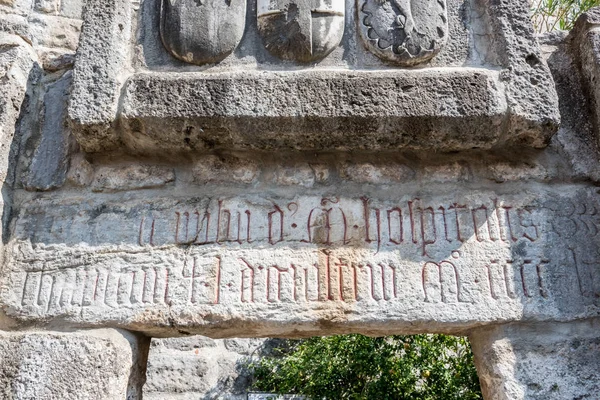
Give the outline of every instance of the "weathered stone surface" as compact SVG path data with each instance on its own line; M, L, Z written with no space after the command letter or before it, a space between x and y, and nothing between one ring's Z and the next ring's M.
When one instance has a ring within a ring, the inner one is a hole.
M566 38L568 33L563 31L562 33L552 33L540 36L544 56L547 60L552 72L560 101L561 125L559 130L553 139L556 148L563 156L563 162L567 163L577 179L591 180L596 182L600 181L600 151L594 133L593 119L590 114L592 108L588 99L583 90L580 70L577 66L576 57L569 42Z
M35 0L34 3L34 9L41 12L48 13L57 13L59 9L60 5L60 1L58 0Z
M60 7L59 14L62 16L74 19L78 19L81 20L82 16L82 12L85 0L60 0Z
M16 221L9 266L3 275L2 303L7 314L25 323L50 318L70 324L99 323L164 334L189 332L218 336L304 335L353 331L374 334L421 330L453 332L483 323L526 320L568 320L597 316L600 275L598 268L598 199L595 191L571 186L555 186L552 191L538 189L465 192L439 188L433 193L409 194L397 185L392 188L377 187L349 195L328 191L327 196L301 194L267 197L263 194L225 195L222 188L213 198L205 188L202 197L158 197L97 202L36 200L22 206Z
M173 152L183 149L187 150L251 148L349 149L356 148L377 149L395 147L428 148L436 146L445 150L456 150L467 147L490 148L511 139L503 135L506 107L497 73L483 70L447 70L443 71L405 71L401 75L388 71L371 72L367 74L356 72L330 72L325 74L315 71L292 73L272 73L266 78L263 73L242 73L222 74L201 80L189 75L157 74L140 74L128 81L124 95L122 119L126 127L124 141L134 152L153 153L161 149ZM167 104L160 99L170 98ZM211 98L209 103L201 99Z
M381 58L401 65L414 65L422 63L432 58L439 52L446 41L448 33L448 18L446 8L446 0L431 1L411 0L358 0L359 25L361 36L367 48Z
M14 171L16 167L17 153L14 142L20 140L17 130L17 122L24 105L27 106L26 95L31 93L30 88L32 71L34 70L35 53L28 43L18 36L0 32L0 182L2 182L2 195L0 199L0 219L2 223L2 238L5 239L4 232L9 220L13 197L13 186L15 182ZM0 246L0 261L4 261L3 252L4 240Z
M505 69L502 75L506 88L507 105L511 112L507 129L512 139L526 145L537 147L543 146L543 138L535 134L548 129L549 134L546 139L556 131L560 118L558 111L558 100L552 79L547 66L542 60L540 51L531 22L529 3L519 0L511 0L501 1L495 0L491 2L485 2L484 10L478 10L483 13L474 22L473 27L486 22L493 28L492 32L483 33L481 44L491 46L496 49L495 54L488 51L485 57L487 62L497 63Z
M2 247L8 258L0 270L0 325L1 329L121 327L163 337L202 333L216 337L299 336L355 332L370 334L440 332L471 334L487 398L533 399L591 397L598 393L598 327L600 287L599 155L587 109L597 109L598 10L588 12L570 37L571 53L559 38L542 40L545 53L541 53L529 23L527 2L520 0L463 1L453 0L322 3L299 2L259 3L245 19L243 3L89 0L68 113L82 153L73 155L65 181L64 139L70 130L60 124L61 104L80 31L81 0L0 0L0 116L4 227ZM142 355L127 333L29 333L0 334L0 388L20 390L17 398L121 398L138 396ZM238 385L232 380L218 382L213 373L220 371L230 378L245 346L238 341L199 345L189 338L156 347L145 395L155 398L213 398ZM44 104L51 122L35 147L38 104ZM44 193L12 188L14 180L34 189L56 188ZM558 97L564 123L555 137ZM394 29L387 32L366 29L387 24ZM557 97L546 59L560 91ZM398 69L419 62L420 69ZM587 98L581 93L580 73Z
M29 18L29 25L35 40L36 47L41 46L48 48L58 48L67 49L73 51L77 48L81 26L81 20L56 16L49 16L41 14L33 15Z
M342 29L333 29L334 21L342 11L336 2L306 11L304 3L258 4L258 28L249 28L238 49L216 66L199 68L175 62L155 43L159 40L148 26L155 24L157 10L148 5L139 12L114 3L94 5L92 1L83 40L75 75L75 86L70 109L79 143L85 152L103 152L124 148L133 153L156 154L223 149L376 149L389 148L433 149L447 151L520 145L544 148L555 131L558 120L557 103L547 66L539 57L526 6L519 0L488 7L478 3L473 5L466 23L476 31L485 26L485 32L474 36L472 58L456 65L452 55L440 51L439 68L408 71L391 69L359 46L354 29L342 38L340 49L333 50L330 67L301 71L290 63L280 63L262 52L259 40L266 40L268 48L280 57L303 61L332 46ZM449 32L457 36L449 40L447 53L466 51L470 40L455 27L462 24L459 0L448 0L445 7ZM413 43L420 34L439 34L434 23L428 29L415 31L406 45L413 54L420 54ZM288 37L279 43L282 31L303 38L299 43ZM300 27L308 27L312 18L312 33L308 36ZM91 101L89 93L103 97L102 101ZM92 64L101 74L102 79L94 78ZM417 21L424 5L415 8ZM138 27L141 33L138 38L130 34ZM319 37L331 44L314 44ZM443 4L439 2L427 2L435 8ZM130 63L127 54L136 54ZM325 12L325 17L310 16ZM357 4L349 5L356 12ZM132 23L138 16L139 24Z
M299 62L309 62L319 60L325 57L340 44L344 31L345 4L343 0L279 0L274 2L269 0L257 0L258 30L262 37L265 47L275 56L285 60L293 60Z
M301 163L291 166L278 168L275 174L275 184L282 185L291 185L293 186L298 185L306 187L312 187L316 180L315 172L308 163Z
M29 13L32 7L32 0L0 0L0 6L6 6L7 9L2 9L3 13L12 13L20 15L25 15Z
M0 182L6 182L10 163L14 163L14 159L10 158L9 154L16 127L18 117L28 89L31 69L36 58L31 47L20 37L0 32L0 138L1 142L0 171Z
M248 159L243 159L233 156L222 156L208 155L200 158L195 164L192 174L192 180L197 183L220 182L230 182L251 183L255 181L260 171L256 162Z
M67 51L61 50L50 49L42 51L38 54L44 70L51 72L53 72L73 67L75 56L74 52Z
M600 142L600 85L597 83L600 82L600 7L589 10L579 18L574 29L571 33L572 46L575 54L576 61L579 65L581 72L585 94L587 94L593 110L595 127L597 140Z
M142 189L160 187L176 180L174 172L171 168L148 165L127 165L125 166L103 166L95 170L94 178L91 184L92 191L103 191L107 190L111 191Z
M131 2L124 0L89 0L87 4L81 38L78 50L78 60L73 77L74 81L69 108L69 115L75 127L80 126L81 132L90 142L102 147L114 146L117 141L114 132L110 128L116 117L120 92L120 86L125 79L124 73L127 69L129 53L129 47L131 16Z
M345 162L340 169L340 176L344 179L364 183L373 183L377 184L382 183L398 183L405 182L413 178L415 174L413 170L408 166L391 162L387 162L382 165L374 165L371 163L357 163Z
M164 45L172 55L183 61L200 65L221 61L233 51L240 41L244 32L246 16L246 0L207 0L202 1L194 0L182 0L176 1L162 0L160 31Z
M580 321L567 324L556 323L536 324L517 324L477 330L470 333L470 338L485 400L510 400L595 399L600 391L600 323L598 319Z
M44 97L43 107L40 117L40 136L29 169L24 185L30 190L50 190L61 186L65 182L68 166L69 156L69 131L65 129L66 119L67 96L70 87L72 74L68 72L56 82L50 85Z
M166 339L153 339L148 357L147 379L144 389L144 399L173 399L182 400L203 399L246 400L246 392L250 384L251 375L245 366L254 352L262 352L274 340L248 339L236 339L214 340L200 336L186 338Z
M71 159L70 163L70 167L67 174L66 181L76 186L87 186L91 184L93 179L94 170L92 165L84 158L82 154L75 154Z
M80 398L104 400L141 399L141 389L145 379L145 362L149 340L121 331L107 329L101 330L70 332L0 332L0 395L6 399L69 399Z

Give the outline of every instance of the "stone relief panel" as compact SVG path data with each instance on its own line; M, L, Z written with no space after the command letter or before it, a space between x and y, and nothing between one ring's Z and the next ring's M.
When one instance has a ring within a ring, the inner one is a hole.
M459 0L396 1L355 3L338 0L257 0L256 23L245 23L245 3L234 0L148 0L138 5L122 0L107 5L101 0L89 0L68 109L74 136L84 152L107 152L120 149L130 153L149 155L223 149L234 150L256 149L345 150L373 148L457 150L508 146L525 143L538 149L546 146L558 127L558 107L547 65L527 63L540 52L536 40L529 33L517 42L501 39L487 43L486 38L498 38L529 31L528 8L519 0L510 0L501 7L487 7L484 3ZM477 35L478 60L470 60L471 35L480 24L489 34ZM504 63L491 69L477 61L488 53ZM402 71L398 67L418 65L437 67ZM520 78L505 80L503 70Z
M410 66L419 64L428 61L438 53L447 40L448 30L448 23L446 7L446 0L358 0L359 28L364 43L368 49L382 59L399 65Z
M275 56L284 60L291 60L304 63L322 59L338 46L343 36L344 28L345 5L344 0L258 0L257 8L258 30L268 51Z
M233 51L239 43L243 35L245 26L246 0L162 0L160 23L160 33L164 45L171 54L182 61L199 65L221 61Z

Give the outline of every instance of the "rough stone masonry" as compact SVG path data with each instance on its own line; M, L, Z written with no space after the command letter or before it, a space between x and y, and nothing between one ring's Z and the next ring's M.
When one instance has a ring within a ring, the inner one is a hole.
M0 278L0 375L3 399L107 399L184 398L192 386L209 398L222 395L207 389L212 383L174 377L145 382L150 339L200 335L219 338L303 337L356 332L369 335L435 332L470 336L485 399L596 399L600 387L600 8L582 15L573 31L534 36L527 0L249 0L86 0L0 0L0 177L2 181L2 234ZM175 347L187 344L174 338L172 344L150 349L151 365L173 365ZM198 348L207 355L199 368L206 372L214 361L207 346Z

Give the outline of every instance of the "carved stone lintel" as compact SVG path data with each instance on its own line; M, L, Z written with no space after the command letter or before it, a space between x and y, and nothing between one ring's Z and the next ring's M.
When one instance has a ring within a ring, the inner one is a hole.
M358 0L359 23L361 35L367 49L383 59L399 65L410 66L422 63L434 57L441 49L447 38L448 30L446 0Z
M243 35L245 24L246 0L162 0L162 6L160 24L160 30L163 44L172 55L183 61L199 65L218 62L228 56L238 45Z

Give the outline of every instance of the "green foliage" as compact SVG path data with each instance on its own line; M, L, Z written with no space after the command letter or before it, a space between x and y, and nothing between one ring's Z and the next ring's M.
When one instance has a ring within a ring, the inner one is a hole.
M575 21L582 13L593 7L600 6L600 0L533 0L533 20L535 28L539 32L551 31L556 29L565 30L571 30Z
M264 357L249 367L254 375L254 390L269 392L303 394L312 399L343 399L352 400L375 399L379 400L392 399L446 400L451 399L469 400L482 398L470 346L466 338L428 334L426 335L396 336L373 338L360 335L347 335L308 339L299 341L288 341L288 347L275 352L272 356Z

